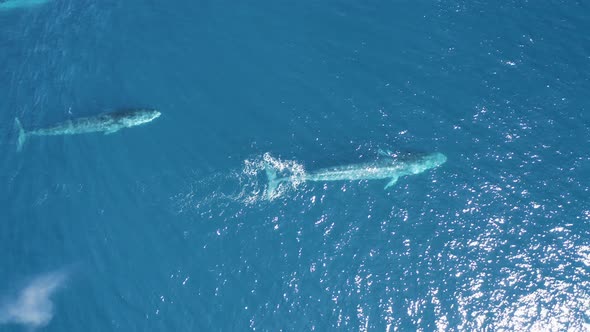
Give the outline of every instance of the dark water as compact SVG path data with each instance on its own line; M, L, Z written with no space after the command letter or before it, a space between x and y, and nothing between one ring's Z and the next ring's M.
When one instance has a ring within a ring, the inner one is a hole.
M227 2L85 1L53 0L39 6L0 12L0 331L25 331L35 327L48 331L303 331L350 330L355 331L590 330L590 202L589 198L590 158L590 34L589 4L581 1L508 2L456 1L417 1ZM286 191L272 201L265 200L264 159L292 171L364 161L375 156L379 148L410 152L442 152L450 159L443 167L402 179L386 192L383 181L308 183ZM29 129L127 107L157 108L164 114L152 123L105 136L101 134L29 138L22 152L16 153L15 116Z

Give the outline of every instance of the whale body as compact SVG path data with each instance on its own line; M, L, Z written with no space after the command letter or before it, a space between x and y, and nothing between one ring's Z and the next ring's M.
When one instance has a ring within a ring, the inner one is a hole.
M336 181L373 180L385 179L389 180L384 189L386 189L396 184L399 178L403 176L420 174L430 169L435 168L443 164L447 161L447 157L441 153L432 153L405 159L399 158L395 158L392 153L385 151L378 152L383 157L373 162L339 166L317 170L312 172L290 177L277 177L276 171L268 164L265 169L268 179L268 185L267 194L268 198L273 198L278 187L281 183L289 181L296 181L300 182L313 181L319 182Z
M17 117L15 121L19 134L18 133L17 151L21 150L27 138L31 136L43 136L70 135L99 132L103 132L105 135L116 132L121 129L136 126L150 122L162 115L159 111L151 109L126 109L110 113L89 117L80 118L66 121L50 127L25 131Z
M49 1L50 0L0 0L0 11L2 10L6 10L22 8L31 7L41 5Z

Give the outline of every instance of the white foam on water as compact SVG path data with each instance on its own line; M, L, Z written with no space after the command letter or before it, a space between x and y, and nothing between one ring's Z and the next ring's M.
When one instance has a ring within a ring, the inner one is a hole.
M237 202L247 206L266 201L271 201L283 196L291 190L295 189L302 183L301 179L305 173L303 166L295 161L291 160L282 160L266 153L261 156L244 160L242 168L238 170L210 175L196 180L191 184L187 192L176 195L170 198L175 202L177 212L181 213L190 210L200 210L205 212L210 210L213 205L216 209L225 207L229 204ZM275 171L278 178L287 178L270 195L268 191L269 182L266 172L268 166Z
M237 198L237 199L246 204L253 204L263 200L273 200L281 197L289 191L298 187L302 183L302 179L305 172L304 167L295 161L291 160L281 160L270 155L270 153L265 153L262 157L244 161L244 167L241 174L247 185L243 187L244 189ZM266 174L266 169L270 167L276 172L277 178L287 178L288 180L281 182L275 190L271 193L268 192L268 186L269 180Z

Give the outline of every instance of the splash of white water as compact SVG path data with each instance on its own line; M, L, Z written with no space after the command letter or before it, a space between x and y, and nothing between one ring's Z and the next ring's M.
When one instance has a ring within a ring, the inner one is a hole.
M270 153L265 153L262 158L258 158L244 161L244 167L241 174L245 179L245 185L237 198L245 204L252 204L265 199L273 200L282 196L291 189L296 189L302 182L301 180L305 172L304 166L292 160L281 160L270 155ZM276 173L277 177L290 179L288 181L282 182L269 196L268 189L268 179L266 176L266 168L272 168Z
M244 160L242 169L226 173L218 173L197 180L190 184L190 190L170 198L176 203L176 208L179 213L194 209L208 212L213 205L217 208L236 202L248 206L264 201L277 199L300 184L305 170L302 165L292 160L282 160L266 153L261 156ZM290 179L288 181L282 182L269 198L268 191L268 180L266 172L266 168L271 168L276 172L278 177Z

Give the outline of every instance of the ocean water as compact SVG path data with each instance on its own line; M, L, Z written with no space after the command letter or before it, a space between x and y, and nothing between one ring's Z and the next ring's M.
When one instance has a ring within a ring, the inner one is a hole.
M49 0L45 4L0 11L0 331L447 331L575 331L590 330L590 98L590 24L588 3L581 1L372 1L331 0L318 2L138 1ZM265 161L291 172L307 172L327 166L351 164L374 158L380 148L399 152L443 152L449 159L443 166L418 175L401 178L395 186L384 191L385 181L311 182L285 188L273 200L266 199ZM151 123L108 135L97 134L29 138L21 152L16 152L15 116L29 129L128 107L151 107L164 114Z

